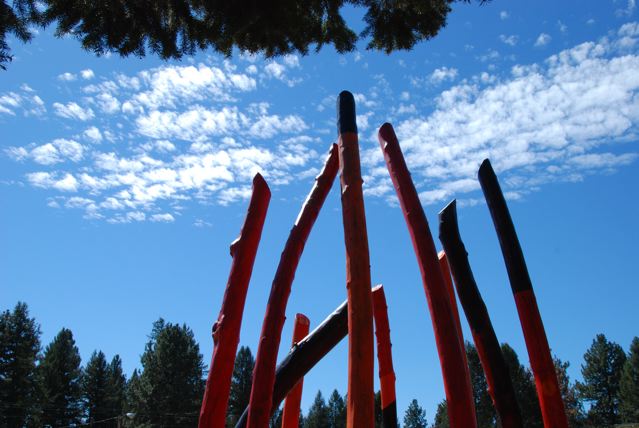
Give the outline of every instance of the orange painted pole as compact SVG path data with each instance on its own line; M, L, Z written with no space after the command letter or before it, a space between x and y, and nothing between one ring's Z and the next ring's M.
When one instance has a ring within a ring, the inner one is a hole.
M377 285L372 291L374 321L375 323L375 333L377 340L377 351L380 383L381 395L381 404L383 427L397 427L398 425L395 382L396 378L393 367L390 336L390 330L387 307L387 303L383 287L382 285Z
M288 394L285 401L282 416L282 428L298 428L299 424L300 409L303 387L303 378L301 378L292 390ZM299 342L307 336L309 332L310 322L306 316L298 313L296 316L295 320L292 344L292 350L296 347Z
M232 375L239 338L244 307L249 283L271 195L269 188L262 176L258 173L253 180L253 191L246 217L239 236L231 245L230 250L233 260L220 312L212 330L214 349L199 417L199 428L224 428Z
M418 261L433 325L443 377L451 428L477 428L471 383L464 357L465 351L459 339L450 299L439 264L434 244L427 220L392 126L386 122L379 130L378 137L390 175L400 202Z
M500 345L495 333L486 307L476 283L470 266L466 249L460 235L457 219L456 202L454 200L440 212L439 236L448 258L458 294L474 339L482 367L485 374L489 392L503 428L523 428L523 423L509 371L502 354Z
M315 183L310 192L290 233L281 256L280 261L272 285L264 319L254 368L252 388L250 397L247 428L263 428L268 426L272 404L272 397L278 353L285 316L286 308L296 270L309 235L321 208L331 188L337 174L339 163L337 146L333 143L323 169L316 179Z
M486 158L480 166L478 177L497 233L519 316L534 377L545 428L568 428L568 423L547 338L528 271L520 244L504 197L490 161Z
M374 426L374 390L373 386L374 368L373 323L371 292L370 261L363 194L354 98L350 92L344 91L339 94L337 104L338 139L340 166L341 197L346 255L349 348L348 359L347 428L366 428Z

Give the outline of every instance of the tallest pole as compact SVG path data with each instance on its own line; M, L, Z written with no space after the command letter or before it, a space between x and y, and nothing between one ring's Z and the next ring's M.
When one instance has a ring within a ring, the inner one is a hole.
M507 205L496 176L490 163L487 158L480 166L478 176L498 237L514 297L521 324L539 399L544 424L545 428L568 428L568 423L547 338L524 257Z
M346 254L346 263L348 306L348 333L349 341L347 411L347 428L374 427L374 389L373 385L374 369L373 324L371 289L370 262L363 195L354 97L350 92L344 91L339 94L337 102L338 143L339 151L341 196Z

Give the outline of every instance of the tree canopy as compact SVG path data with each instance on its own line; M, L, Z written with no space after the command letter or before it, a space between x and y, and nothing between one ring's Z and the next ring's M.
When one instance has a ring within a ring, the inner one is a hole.
M311 0L307 1L281 0L277 2L177 0L172 1L80 0L15 0L11 2L4 0L0 4L0 67L11 59L6 37L10 33L22 41L31 40L30 26L54 25L57 37L71 35L79 39L83 48L101 54L111 52L126 56L131 55L144 56L148 51L165 59L191 55L198 50L209 49L230 56L234 48L251 53L262 53L268 57L297 52L306 55L312 47L317 51L325 45L332 45L340 53L354 50L357 42L365 39L367 48L387 52L410 49L417 43L434 37L445 24L453 3L471 0L396 0L391 2L376 0ZM342 14L347 10L346 5L365 10L363 30L358 33L349 26Z

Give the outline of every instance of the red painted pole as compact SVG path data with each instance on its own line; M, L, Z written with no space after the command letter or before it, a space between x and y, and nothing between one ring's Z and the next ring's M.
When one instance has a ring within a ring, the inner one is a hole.
M457 292L468 321L487 382L489 392L503 428L523 428L523 422L510 376L509 371L502 354L500 345L495 333L487 310L476 283L469 263L468 256L460 235L457 219L456 204L454 200L440 212L439 236L448 258L455 282Z
M363 195L354 97L350 92L342 91L338 98L338 120L341 196L346 254L349 348L348 359L347 428L366 428L374 426L374 390L373 386L374 368L373 323L371 292L370 262Z
M379 130L378 137L392 181L395 187L417 257L433 325L443 377L451 428L473 428L477 426L471 385L464 357L465 352L459 339L449 296L438 261L437 255L427 220L392 126L386 122Z
M316 179L315 183L308 196L290 233L281 257L272 285L264 319L257 353L249 405L248 420L247 424L248 428L263 428L268 426L272 404L272 397L278 353L285 316L286 308L296 270L307 240L314 223L335 179L339 165L337 146L333 143L323 169Z
M224 428L230 388L231 378L239 339L242 317L249 283L271 195L269 188L261 175L257 174L253 180L253 191L246 217L239 236L231 245L230 250L233 260L220 312L212 330L214 345L214 349L199 418L199 428Z
M450 268L445 251L441 250L438 254L438 258L441 271L451 304L451 308L455 322L461 347L465 350L465 346L461 324L460 317L457 305L457 301L451 276ZM465 351L464 353L464 359L466 362L466 366L468 366Z
M532 285L523 254L507 205L496 176L489 160L485 159L481 165L478 173L480 184L484 193L497 233L519 315L539 398L543 421L546 428L568 428L568 423L548 342Z
M390 336L390 330L385 293L382 285L377 285L372 291L374 321L375 323L375 333L377 340L377 351L380 383L381 397L382 418L384 427L397 427L398 425L395 382L396 378L393 367Z
M303 385L303 377L288 394L285 401L282 416L282 428L298 428ZM293 349L296 347L298 342L299 342L307 336L309 332L310 322L306 316L302 314L297 314L295 320L292 344Z

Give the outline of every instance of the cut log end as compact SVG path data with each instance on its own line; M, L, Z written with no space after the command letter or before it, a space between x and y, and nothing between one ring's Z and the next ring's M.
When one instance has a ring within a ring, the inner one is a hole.
M337 120L338 134L340 135L348 132L357 133L356 116L355 102L353 94L348 91L342 91L337 98Z

